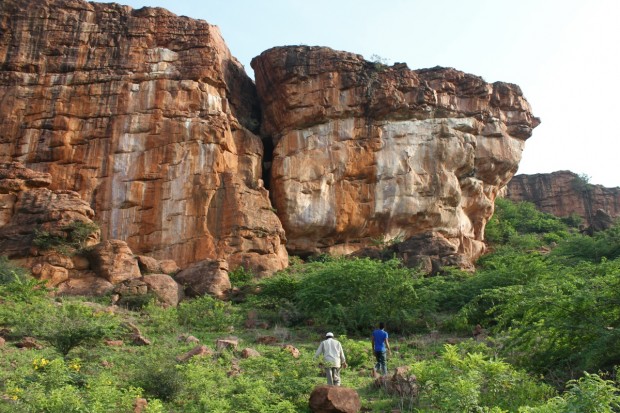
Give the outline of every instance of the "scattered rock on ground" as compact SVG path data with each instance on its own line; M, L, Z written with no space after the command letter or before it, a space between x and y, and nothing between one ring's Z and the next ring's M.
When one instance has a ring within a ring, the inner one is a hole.
M137 398L134 403L134 408L133 413L141 413L146 409L148 405L148 401L146 399L142 398Z
M216 342L216 349L219 351L228 349L233 351L237 349L238 345L238 339L236 338L230 338L228 339L218 339Z
M409 367L405 366L396 367L395 373L391 376L380 376L375 379L374 386L378 388L382 388L387 394L402 397L416 397L418 393L418 388L417 379L415 375L411 373Z
M256 339L256 343L270 345L275 344L279 341L277 337L271 336L261 336Z
M347 387L322 385L315 388L311 393L309 403L311 411L315 413L356 413L360 411L361 407L361 402L358 393L353 389Z
M256 357L260 357L261 355L257 350L250 348L244 348L241 353L241 357L246 359L249 358Z
M44 347L39 343L37 342L35 338L31 337L24 337L20 342L16 344L16 347L24 349L41 349Z
M194 357L204 357L213 355L213 351L204 345L198 345L184 354L175 359L179 362L185 362Z
M300 356L300 351L296 348L293 346L289 344L287 344L282 347L284 351L286 351L290 353L295 358L299 358Z

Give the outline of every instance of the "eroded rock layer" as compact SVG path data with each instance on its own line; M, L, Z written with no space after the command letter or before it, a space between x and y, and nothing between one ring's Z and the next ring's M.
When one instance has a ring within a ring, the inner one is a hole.
M417 234L435 232L453 244L459 253L472 260L482 254L484 228L493 211L494 198L516 172L525 141L539 123L518 86L500 82L489 84L480 78L449 68L437 68L411 71L402 63L391 67L363 60L362 56L321 47L292 46L269 49L252 61L263 112L262 131L273 139L274 148L271 172L272 201L286 231L289 250L301 254L323 252L349 253L372 243L407 239Z
M262 140L249 130L258 126L258 108L253 83L225 45L217 27L202 21L178 16L159 8L134 9L114 3L104 4L74 0L0 1L0 162L19 161L32 170L50 175L50 190L75 191L91 207L100 226L102 239L123 239L133 251L163 259L172 257L181 267L205 259L226 259L233 268L243 263L261 275L287 266L283 231L261 181L263 149Z
M596 224L597 216L597 211L602 211L613 219L620 217L620 188L607 188L600 185L595 185L588 183L587 179L569 171L559 171L551 173L527 175L523 174L517 175L512 179L506 188L505 197L516 202L526 201L534 203L540 210L561 217L566 217L575 214L583 218L585 223L591 226Z

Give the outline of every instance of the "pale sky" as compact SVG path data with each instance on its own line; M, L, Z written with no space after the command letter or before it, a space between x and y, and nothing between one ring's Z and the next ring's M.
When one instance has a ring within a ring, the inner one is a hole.
M270 47L289 45L318 45L360 54L369 59L375 53L391 63L406 62L411 69L439 66L450 67L482 77L488 82L501 81L518 84L542 123L527 141L518 173L532 174L566 170L590 176L590 183L613 187L620 186L620 130L615 128L615 121L620 119L620 0L296 0L116 0L137 9L144 6L163 7L176 14L204 20L219 27L232 54L238 58L252 78L251 59Z

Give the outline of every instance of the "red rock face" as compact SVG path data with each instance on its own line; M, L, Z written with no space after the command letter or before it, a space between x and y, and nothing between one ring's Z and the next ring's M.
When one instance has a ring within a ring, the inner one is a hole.
M0 177L0 254L21 254L34 228L19 227L32 208L58 213L49 219L59 225L83 216L100 224L102 242L124 241L131 252L159 260L173 259L183 271L184 287L223 296L230 286L226 272L242 265L259 275L269 274L288 265L286 246L295 254L349 253L380 242L392 245L398 240L435 238L436 249L427 253L439 262L461 262L457 255L472 261L484 251L483 234L497 194L517 170L524 142L538 124L518 86L502 83L488 84L480 78L451 69L439 68L411 71L403 63L388 67L364 60L361 56L320 47L287 47L268 50L254 60L257 88L225 45L217 28L203 21L180 17L160 8L134 9L113 3L89 3L79 0L2 0L0 12L0 162L22 165ZM74 291L82 288L71 275L79 263L57 265L47 260L38 267L41 275ZM433 263L410 248L401 254L412 262ZM270 194L263 185L263 163L270 166ZM265 155L259 127L275 148ZM127 276L122 274L106 276L113 284Z
M518 86L505 83L488 84L478 77L447 68L439 68L411 71L403 63L389 67L364 60L360 55L319 47L294 46L274 48L266 51L252 61L263 112L262 131L271 137L275 146L271 172L272 199L286 232L288 250L303 254L322 252L348 253L380 241L407 239L417 234L435 232L454 245L459 254L472 261L482 253L484 228L493 211L494 199L516 172L525 141L539 123Z
M134 10L126 6L70 0L35 1L3 0L0 5L0 162L19 161L32 170L46 174L51 190L74 190L93 210L104 240L123 239L135 253L148 254L159 259L173 258L181 267L205 259L229 259L232 267L244 264L260 273L270 273L287 265L283 231L261 182L263 142L249 130L258 126L258 110L254 87L237 60L231 56L217 28L203 21L180 17L157 7ZM8 213L0 208L0 221Z
M590 184L578 175L569 171L558 171L548 174L517 175L509 182L505 192L505 197L516 202L526 201L534 203L540 210L561 217L566 217L575 214L583 218L586 224L591 225L595 224L596 213L600 209L613 218L620 217L620 188L607 188L600 185L594 185Z

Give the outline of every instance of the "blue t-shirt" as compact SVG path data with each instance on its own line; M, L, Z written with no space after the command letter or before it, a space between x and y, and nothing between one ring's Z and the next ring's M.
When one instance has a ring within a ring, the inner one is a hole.
M386 351L385 341L388 337L388 333L381 329L377 329L373 331L372 335L374 343L374 351L382 351L380 352Z

